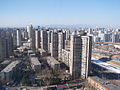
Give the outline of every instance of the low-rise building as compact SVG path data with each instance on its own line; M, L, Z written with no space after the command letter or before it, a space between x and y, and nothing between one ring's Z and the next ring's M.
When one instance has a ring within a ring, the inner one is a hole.
M53 70L59 70L60 68L60 63L53 57L47 57L47 62L51 67Z
M0 72L0 76L1 80L11 80L12 79L14 74L17 70L17 68L20 63L20 61L14 61L11 63L5 68Z
M69 48L67 49L62 49L62 62L64 62L69 68L70 62L70 49Z
M32 69L35 70L40 70L41 68L41 64L38 59L37 57L30 57L31 65Z
M107 82L100 78L96 76L91 76L93 77L88 77L88 79L87 79L89 84L95 88L95 89L100 90L119 90L120 88L120 87L109 83L110 82Z

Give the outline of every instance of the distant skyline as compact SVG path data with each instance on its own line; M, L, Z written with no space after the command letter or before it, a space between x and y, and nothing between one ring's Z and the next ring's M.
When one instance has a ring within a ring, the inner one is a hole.
M30 24L31 22L34 26L41 25L77 25L75 24L80 25L97 26L106 27L104 26L116 27L120 28L120 0L0 0L0 27L25 27L25 26Z

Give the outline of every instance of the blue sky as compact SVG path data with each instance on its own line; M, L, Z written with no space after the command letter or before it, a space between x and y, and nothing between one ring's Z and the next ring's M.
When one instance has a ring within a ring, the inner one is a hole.
M58 24L69 25L78 24L97 25L105 26L106 25L116 26L120 26L120 0L0 0L0 26L25 26L31 23L34 25L43 25Z

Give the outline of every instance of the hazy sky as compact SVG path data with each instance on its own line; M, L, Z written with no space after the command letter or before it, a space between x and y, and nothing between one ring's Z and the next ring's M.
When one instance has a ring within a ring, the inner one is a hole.
M113 25L120 26L120 0L0 0L0 26L25 26L31 23L34 25L40 25L57 24L61 24L68 25L75 24L79 24L98 25Z

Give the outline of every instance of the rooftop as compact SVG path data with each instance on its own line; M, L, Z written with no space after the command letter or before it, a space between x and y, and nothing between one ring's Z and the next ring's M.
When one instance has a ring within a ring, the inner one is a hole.
M39 48L38 50L41 52L47 52L43 49Z
M53 57L49 56L48 58L47 56L47 61L48 59L51 63L52 64L61 64Z
M30 60L31 58L31 63L35 65L40 65L41 64L38 59L37 57L31 57Z
M12 61L8 60L6 60L1 63L2 64L8 64Z
M90 77L92 78L101 84L106 87L110 90L120 90L120 87L113 84L111 84L108 82L107 82L100 78L96 76L92 76L94 77Z
M14 61L12 62L5 68L0 72L9 72L15 67L17 67L15 66L21 62L19 61Z

